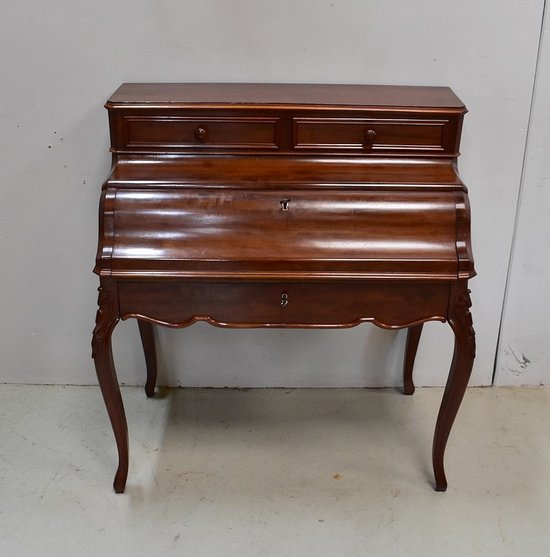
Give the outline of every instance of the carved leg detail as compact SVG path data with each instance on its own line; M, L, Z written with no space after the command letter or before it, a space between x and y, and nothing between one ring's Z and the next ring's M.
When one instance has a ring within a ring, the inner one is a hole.
M96 317L96 324L93 332L92 345L92 354L100 387L113 430L118 450L119 462L113 485L116 493L124 492L128 471L128 432L124 409L113 360L111 341L112 332L118 320L114 290L107 289L108 280L102 280L102 284L99 289L98 303L99 307Z
M145 387L146 396L150 398L154 396L157 377L157 367L156 350L153 324L138 319L138 325L142 344L146 362L147 376Z
M455 334L455 345L453 359L437 420L433 445L433 466L437 491L445 491L447 487L447 482L444 469L444 452L450 432L464 395L470 377L475 355L475 334L472 324L472 318L469 310L471 303L468 290L464 287L457 295L454 307L449 318L449 322Z
M423 323L418 325L408 328L405 353L403 374L404 384L404 394L408 395L412 395L415 390L413 379L413 371L414 363L420 338L423 327Z

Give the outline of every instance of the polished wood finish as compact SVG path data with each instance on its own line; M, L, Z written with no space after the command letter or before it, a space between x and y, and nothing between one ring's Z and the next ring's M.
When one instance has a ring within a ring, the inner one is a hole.
M157 369L156 344L154 334L154 325L148 321L138 320L138 325L146 362L147 378L145 386L145 391L148 398L153 398L157 379Z
M256 327L323 327L328 328L351 327L367 320L385 328L405 327L427 320L446 320L446 312L442 310L449 298L449 285L445 283L415 285L404 281L387 284L364 281L351 282L342 280L326 281L270 281L228 280L221 282L203 281L119 281L119 311L122 319L134 317L173 327L184 327L196 321L206 321L216 326L245 328Z
M402 118L389 120L382 118L350 118L327 117L323 118L300 118L294 120L294 148L302 150L320 150L329 149L336 152L349 150L389 154L401 151L413 153L440 152L452 147L453 125L449 120Z
M361 110L380 108L386 111L395 109L408 110L414 113L425 111L446 112L446 111L465 112L464 103L447 87L399 86L340 84L317 84L313 85L252 83L127 83L120 86L106 103L107 108L116 110L128 106L134 106L182 108L208 106L218 107L233 106L258 108L273 105L279 108L311 107L317 110L337 109L351 107Z
M475 349L467 283L475 274L470 242L470 216L467 192L455 168L465 107L449 88L340 85L240 84L124 84L108 101L113 167L103 187L100 204L99 240L95 271L100 277L99 307L93 337L93 354L99 381L119 450L119 465L115 478L115 491L123 492L128 469L128 431L111 353L111 333L119 319L137 318L147 366L146 395L154 396L157 368L153 323L180 328L202 320L221 327L351 327L367 321L384 328L409 328L403 373L405 394L413 394L412 369L424 321L449 322L455 334L455 352L434 435L433 462L437 491L447 486L443 465L445 447L471 372Z
M415 358L423 327L423 323L410 327L407 332L407 336L405 352L404 367L403 375L404 391L405 394L410 395L414 394L415 388L413 380L413 370Z
M125 487L128 471L128 431L122 399L116 375L112 351L111 338L113 330L119 319L116 309L118 305L116 285L114 279L102 278L100 282L96 320L92 338L92 357L94 361L99 384L106 405L118 448L119 462L113 484L114 489L116 493L122 493Z
M454 285L451 294L448 320L455 334L455 345L452 363L436 424L433 447L433 464L437 491L446 491L447 483L443 464L445 447L454 421L464 395L471 374L473 361L475 357L475 336L470 309L471 305L470 294L465 282L461 281Z

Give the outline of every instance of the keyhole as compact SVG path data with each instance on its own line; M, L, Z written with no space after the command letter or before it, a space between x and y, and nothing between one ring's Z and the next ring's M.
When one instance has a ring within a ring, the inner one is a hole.
M289 207L289 204L291 200L289 197L288 199L284 199L280 201L280 205L281 205L283 211L288 211Z
M283 293L281 296L281 300L280 303L281 307L286 307L288 303L288 295L287 293Z

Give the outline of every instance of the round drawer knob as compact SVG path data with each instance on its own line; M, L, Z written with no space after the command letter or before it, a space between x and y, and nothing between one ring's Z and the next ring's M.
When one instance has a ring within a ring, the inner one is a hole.
M194 134L195 138L199 141L205 141L207 137L207 130L203 127L199 127L195 130Z
M283 293L281 296L280 303L281 307L286 307L288 304L288 295L287 293Z
M367 147L371 147L375 140L377 135L376 131L372 129L369 129L365 131L365 146Z

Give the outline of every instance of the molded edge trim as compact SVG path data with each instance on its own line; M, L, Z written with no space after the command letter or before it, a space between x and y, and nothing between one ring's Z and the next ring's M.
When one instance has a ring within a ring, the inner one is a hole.
M184 321L175 323L163 321L158 319L149 317L143 314L135 313L126 313L120 316L123 321L133 318L168 327L180 329L190 326L197 322L206 322L214 326L221 328L236 328L240 329L263 328L304 328L329 329L352 328L366 322L371 323L383 329L401 329L406 328L430 321L439 321L443 323L447 321L446 317L436 315L400 324L388 324L371 317L365 318L359 318L353 321L346 323L323 324L301 323L294 324L278 323L240 323L222 322L214 319L210 316L195 315Z

